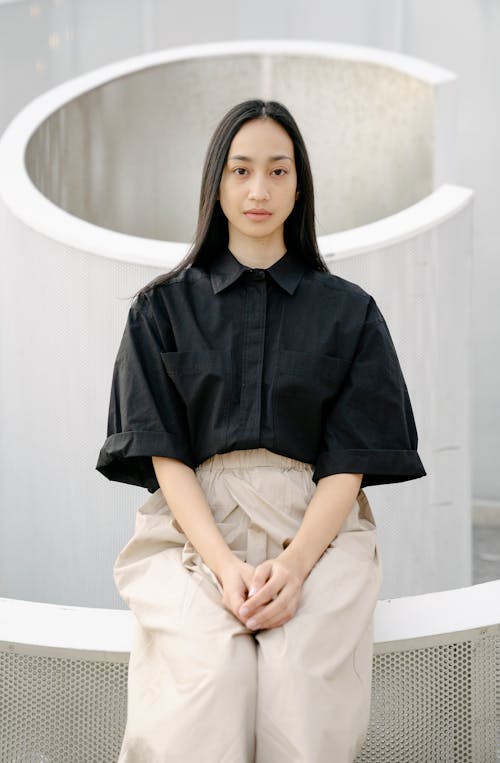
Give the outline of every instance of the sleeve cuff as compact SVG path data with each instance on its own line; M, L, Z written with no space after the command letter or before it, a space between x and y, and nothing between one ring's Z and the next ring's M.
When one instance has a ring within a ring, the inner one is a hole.
M360 489L372 485L402 482L426 476L426 472L418 454L416 450L376 450L354 449L330 451L320 454L316 462L312 478L316 484L323 477L338 473L356 473L363 474Z
M194 464L190 450L182 440L166 432L141 431L143 432L124 432L111 435L107 438L99 454L95 469L110 480L118 481L147 488L149 492L155 492L159 487L151 458L153 456L170 457L178 459L194 469Z

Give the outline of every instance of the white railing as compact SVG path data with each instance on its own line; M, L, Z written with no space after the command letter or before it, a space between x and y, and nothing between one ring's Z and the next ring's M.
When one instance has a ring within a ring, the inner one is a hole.
M372 708L369 732L356 763L491 763L500 757L500 580L464 588L377 602L375 613ZM0 599L0 761L30 763L110 763L118 757L126 716L127 692L127 666L135 616L128 610L93 609L5 599Z

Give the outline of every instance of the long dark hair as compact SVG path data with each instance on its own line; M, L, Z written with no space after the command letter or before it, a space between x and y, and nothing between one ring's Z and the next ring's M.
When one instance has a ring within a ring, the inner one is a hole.
M271 118L284 128L293 142L299 197L291 213L284 223L284 242L287 249L293 249L314 270L329 271L319 252L315 230L314 195L313 182L309 159L304 141L297 124L288 109L280 102L252 99L240 103L231 108L223 117L216 128L208 145L202 175L197 227L193 241L187 254L173 269L156 277L137 292L136 296L166 282L191 265L208 265L211 257L229 244L227 220L217 198L222 175L232 140L241 127L251 119Z

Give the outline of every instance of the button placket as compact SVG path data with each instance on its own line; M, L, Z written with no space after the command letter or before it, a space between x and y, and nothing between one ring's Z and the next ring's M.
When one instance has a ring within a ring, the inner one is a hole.
M266 307L267 293L264 270L249 270L248 283L246 290L245 319L244 331L242 375L240 405L240 418L241 438L242 442L253 441L259 438L261 413L261 390L264 354Z

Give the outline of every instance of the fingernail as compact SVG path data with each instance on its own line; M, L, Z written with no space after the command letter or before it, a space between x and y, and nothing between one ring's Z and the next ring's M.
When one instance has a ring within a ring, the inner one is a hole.
M249 610L247 607L243 607L242 609L241 607L240 614L242 614L244 616L248 614Z
M255 594L258 590L258 588L254 586L249 591L248 595L251 596Z
M248 620L247 625L248 628L254 628L257 624L257 620L254 618L252 618Z

